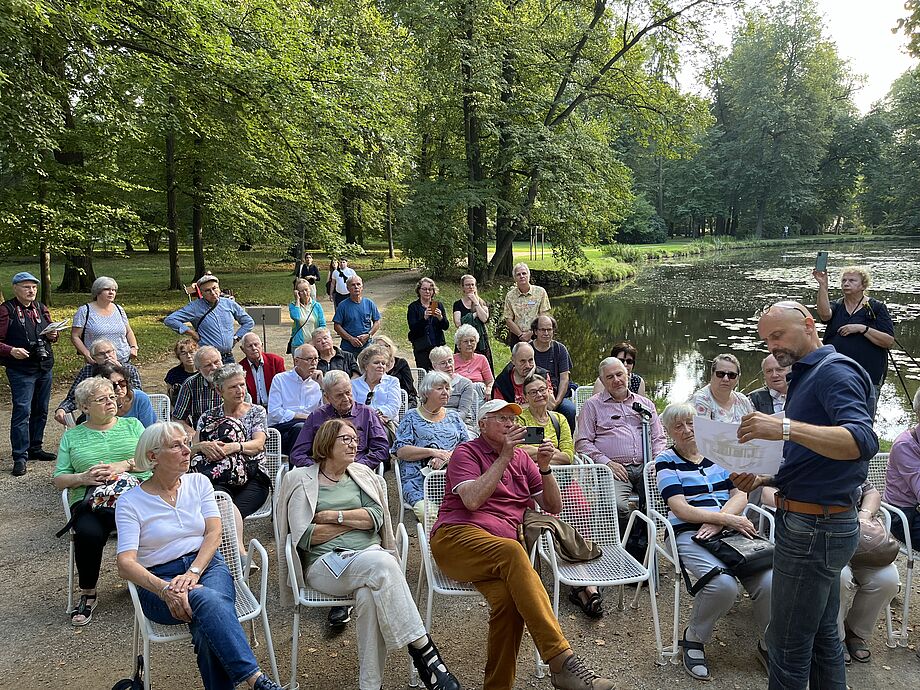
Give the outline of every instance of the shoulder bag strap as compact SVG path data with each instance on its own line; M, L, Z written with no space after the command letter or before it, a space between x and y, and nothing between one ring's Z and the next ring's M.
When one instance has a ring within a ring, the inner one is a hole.
M90 318L90 304L86 303L84 306L86 310L86 317L82 332L81 333L81 341L86 345L86 331Z
M210 305L209 309L200 317L195 325L195 330L198 331L202 322L206 319L208 315L210 315L219 304L220 297L213 305Z
M548 415L553 427L556 434L557 440L561 442L561 430L560 423L557 416L558 413L552 411L548 411Z

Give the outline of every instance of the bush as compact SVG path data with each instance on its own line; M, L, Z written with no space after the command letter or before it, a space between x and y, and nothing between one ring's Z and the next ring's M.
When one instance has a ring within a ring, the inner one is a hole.
M626 244L651 244L662 243L667 240L667 227L665 221L657 215L653 206L644 197L636 197L631 209L623 222L617 229L616 238L618 242Z

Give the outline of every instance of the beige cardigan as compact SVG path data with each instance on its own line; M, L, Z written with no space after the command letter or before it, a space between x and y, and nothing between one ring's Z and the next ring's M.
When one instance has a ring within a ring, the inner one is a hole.
M279 569L281 604L288 607L296 605L289 580L288 565L284 552L287 535L291 535L294 552L294 566L298 590L305 587L304 573L296 546L313 520L317 503L319 485L318 481L319 465L296 468L286 473L281 484L275 515L278 540L276 547L279 557ZM395 550L395 541L387 499L386 481L365 465L353 463L346 468L347 474L367 495L383 509L383 523L381 529L381 546L388 550Z

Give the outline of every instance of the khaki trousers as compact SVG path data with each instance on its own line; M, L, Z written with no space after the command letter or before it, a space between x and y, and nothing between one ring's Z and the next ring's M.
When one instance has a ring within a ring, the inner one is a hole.
M542 582L520 543L514 540L494 536L480 528L468 525L446 525L439 528L431 540L431 551L443 573L456 580L471 582L490 604L487 656L483 690L510 690L514 686L517 655L526 624L542 660L546 661L571 648L561 630Z

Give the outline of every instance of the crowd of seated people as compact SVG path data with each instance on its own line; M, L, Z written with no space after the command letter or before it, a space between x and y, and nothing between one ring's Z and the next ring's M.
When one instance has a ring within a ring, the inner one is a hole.
M87 360L54 417L69 424L58 449L54 486L68 490L80 597L69 618L78 627L92 622L104 544L118 526L118 572L139 586L144 614L159 623L189 622L206 688L245 682L256 688L277 688L259 669L224 593L234 588L217 549L220 529L213 494L222 490L232 499L240 552L245 555L243 519L263 506L273 485L264 464L267 428L277 428L292 469L277 492L285 499L276 512L295 539L301 580L322 593L355 597L361 689L380 688L386 651L407 649L427 688L460 688L422 624L396 558L385 483L374 471L398 458L403 501L423 521L425 476L445 468L454 492L432 533L432 552L445 573L474 582L492 606L485 688L510 687L521 622L526 622L558 688L612 688L581 664L541 610L511 612L498 591L517 559L491 543L503 534L491 521L506 508L489 503L500 492L532 506L540 482L549 508L557 508L545 469L582 460L607 466L612 473L622 528L630 511L645 506L643 471L653 461L657 486L667 506L682 567L696 580L725 565L697 542L728 528L751 536L758 530L742 513L749 501L771 506L772 492L746 494L735 486L726 471L698 452L692 427L695 415L737 424L756 410L772 414L784 410L788 371L771 354L762 361L763 387L747 395L740 391L741 365L735 354L721 353L710 362L709 381L684 402L672 404L659 416L644 378L634 371L638 349L627 341L616 343L600 365L592 396L576 411L571 355L559 339L545 291L532 285L525 265L504 304L512 359L494 375L488 339L489 308L471 276L463 276L464 296L454 304L455 352L444 344L449 322L433 279L420 279L408 318L416 364L427 371L419 384L392 340L377 333L380 319L357 276L346 279L351 293L338 324L360 325L353 313L368 302L364 333L348 333L348 352L335 344L306 282L300 279L291 305L293 368L287 371L283 357L267 352L256 333L242 333L240 363L225 364L227 353L192 336L179 339L173 352L180 363L166 374L175 422L159 424L134 364L138 344L123 309L114 302L118 284L103 278L74 318L73 345ZM838 627L847 662L867 663L876 622L901 585L895 564L874 567L853 561L841 573ZM682 666L697 681L713 678L705 650L717 623L737 601L739 581L726 571L709 579L697 594L679 645ZM906 514L907 524L894 517L892 535L920 541L920 445L917 427L902 432L890 451L884 499ZM749 594L754 614L751 636L754 657L767 667L770 657L762 638L770 617L771 569L739 580ZM603 616L602 592L587 586L570 590L569 601L591 619ZM322 564L344 549L363 552L344 578L333 578ZM867 482L859 492L859 518L874 519L883 496ZM503 474L490 470L522 463L531 459L517 486L501 487ZM644 456L641 441L643 412L650 418L650 455ZM523 443L522 427L542 428L542 443ZM331 611L330 624L348 622L351 609ZM401 390L409 397L409 408L400 415ZM121 482L121 490L95 491ZM913 407L920 417L920 391ZM108 499L109 511L94 508Z

